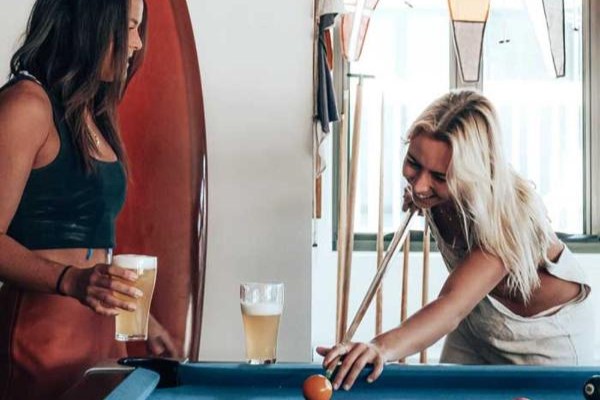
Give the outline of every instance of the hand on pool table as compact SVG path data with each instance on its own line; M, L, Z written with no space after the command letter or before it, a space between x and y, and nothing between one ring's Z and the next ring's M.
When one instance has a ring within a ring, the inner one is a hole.
M333 386L335 390L342 386L345 390L349 390L364 367L369 364L373 364L373 370L367 377L367 382L372 382L378 378L381 374L386 360L381 349L374 343L351 343L339 344L331 348L323 347L317 347L316 352L325 357L323 361L323 366L328 370L334 369L339 358L343 356L342 364L338 366L334 375Z
M179 354L172 338L166 329L150 314L148 325L148 332L147 349L150 354L154 356L168 357L173 358L178 358Z

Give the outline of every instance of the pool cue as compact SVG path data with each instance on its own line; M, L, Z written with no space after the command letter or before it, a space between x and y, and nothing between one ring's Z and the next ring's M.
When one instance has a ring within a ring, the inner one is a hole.
M395 251L400 244L405 241L409 232L408 227L416 211L412 210L407 213L404 221L396 232L382 261L368 289L349 328L344 336L344 342L350 341L354 335L368 308L386 272L392 257Z
M348 177L347 152L347 127L348 105L348 98L346 93L344 93L342 121L341 128L339 135L339 181L338 186L339 190L337 250L338 254L337 271L337 291L336 314L336 341L340 341L343 336L343 332L341 323L342 309L342 298L343 292L342 288L344 280L344 271L346 252L346 241L347 195L347 181Z
M385 129L384 128L384 116L385 108L384 95L382 90L381 102L380 137L379 172L378 215L378 228L376 246L377 258L376 265L380 267L383 256L384 248L383 228L384 218L384 203L383 199L384 193L384 148L383 148ZM376 335L378 335L382 332L383 320L383 285L380 285L376 296L376 307L375 330Z
M407 317L408 299L408 289L409 269L410 247L410 236L409 234L404 243L403 250L403 258L402 281L401 297L400 308L400 322L401 324L405 321ZM398 361L402 363L406 360L402 359Z
M354 213L356 197L358 174L358 168L360 149L361 130L362 98L363 77L360 75L356 90L356 99L354 115L354 121L352 143L352 157L350 162L349 193L347 216L345 258L342 295L341 316L341 324L340 331L345 333L347 324L351 276L352 260L354 241Z
M417 210L410 210L407 214L404 220L394 235L378 269L366 293L350 326L343 337L342 343L348 342L352 339L370 304L383 278L391 260L396 250L405 240L409 232L408 228L411 221ZM325 376L330 379L335 369L335 367L326 371Z
M426 219L425 218L423 233L423 255L422 288L422 292L421 307L424 307L428 302L429 276L429 262L430 244L430 240L429 227ZM427 351L426 349L420 352L420 364L427 364Z
M408 281L409 269L410 247L410 235L404 243L403 252L403 262L402 281L401 304L401 309L400 322L402 323L407 317L407 311L408 303L407 305L408 295Z

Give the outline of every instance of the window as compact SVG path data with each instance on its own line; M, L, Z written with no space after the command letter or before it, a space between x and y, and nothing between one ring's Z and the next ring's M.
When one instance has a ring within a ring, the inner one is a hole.
M535 184L546 205L555 230L571 234L587 233L584 227L585 212L583 67L582 0L565 0L566 77L556 79L553 69L544 62L536 33L533 29L526 0L493 1L485 33L483 53L481 90L497 107L502 132L505 155L515 170ZM343 84L350 92L349 133L353 131L353 115L356 84L360 75L373 75L376 79L364 78L359 175L355 213L356 249L373 249L378 217L380 130L383 123L384 135L384 232L393 232L400 223L403 186L401 171L404 148L403 140L410 125L427 104L453 87L463 86L457 78L447 2L443 0L421 0L417 1L381 0L373 16L361 59L348 65L349 73Z
M583 113L581 0L565 0L565 38L566 58L565 77L555 79L553 66L546 63L528 14L527 6L524 0L511 0L493 3L484 44L483 91L496 105L503 133L503 143L507 159L520 174L535 183L537 191L543 198L555 230L571 233L583 233L583 197L584 189L583 166Z
M446 92L450 86L450 36L447 6L444 1L435 0L419 1L419 7L410 8L402 1L387 0L381 2L374 15L360 61L350 64L350 75L370 74L376 77L364 80L361 136L360 167L355 214L355 232L373 233L377 232L380 136L381 123L383 119L384 139L384 232L390 232L396 229L402 218L401 203L404 182L401 175L404 147L404 134L423 108L435 98ZM358 77L352 77L350 81L350 110L354 110L355 91ZM354 129L351 111L349 120L350 133Z

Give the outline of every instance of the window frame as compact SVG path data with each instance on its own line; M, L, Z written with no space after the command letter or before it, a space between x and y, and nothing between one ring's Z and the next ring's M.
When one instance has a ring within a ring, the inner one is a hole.
M600 234L600 174L593 171L600 171L600 6L599 2L590 0L583 0L582 21L583 37L582 41L583 51L583 94L584 116L583 120L584 134L584 232L591 234Z

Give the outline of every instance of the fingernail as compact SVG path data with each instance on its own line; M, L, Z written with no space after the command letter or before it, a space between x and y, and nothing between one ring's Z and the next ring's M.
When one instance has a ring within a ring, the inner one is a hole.
M368 383L372 383L373 381L373 379L372 378L368 378L367 381Z
M128 279L132 281L136 281L138 278L137 274L129 274L128 277Z
M135 292L134 291L135 297L140 298L143 296L143 292L141 290L137 290Z
M343 389L346 391L348 391L350 389L350 385L344 385Z
M129 305L128 308L130 311L134 311L136 310L136 306L134 305Z
M334 383L333 386L334 390L338 390L339 386L339 385L338 383Z

